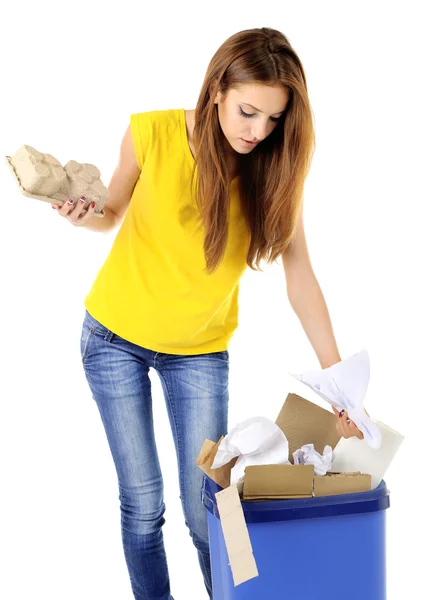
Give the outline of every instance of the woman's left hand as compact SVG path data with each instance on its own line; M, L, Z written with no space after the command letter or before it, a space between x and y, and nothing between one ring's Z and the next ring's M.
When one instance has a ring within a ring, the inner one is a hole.
M337 431L341 436L345 438L356 437L361 440L365 437L363 434L356 426L354 422L350 420L347 413L343 409L340 413L335 407L332 407L334 412L338 418L336 426Z

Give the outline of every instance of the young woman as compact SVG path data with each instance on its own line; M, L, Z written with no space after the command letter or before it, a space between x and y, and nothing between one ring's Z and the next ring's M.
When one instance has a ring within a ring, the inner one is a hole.
M173 109L133 114L122 142L119 163L111 180L104 219L92 218L93 206L82 213L84 198L75 205L71 200L57 211L74 225L106 232L121 224L109 255L85 301L86 312L81 335L81 353L87 380L100 412L118 476L123 546L134 596L138 600L172 600L162 529L165 509L162 478L154 435L149 368L157 370L162 385L177 455L181 498L186 524L197 552L209 599L212 591L206 512L201 502L202 475L195 463L205 437L216 441L227 432L228 402L229 342L237 326L239 281L247 266L259 271L261 259L271 263L282 256L289 299L324 369L341 361L324 298L311 267L303 226L303 189L314 149L314 129L303 66L286 37L277 30L263 28L241 31L226 40L211 59L195 110ZM340 435L363 437L354 424L336 411Z

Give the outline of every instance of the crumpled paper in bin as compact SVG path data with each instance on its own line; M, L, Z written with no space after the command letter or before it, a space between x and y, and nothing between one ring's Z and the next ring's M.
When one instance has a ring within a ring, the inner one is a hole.
M296 465L306 465L310 464L314 465L314 473L319 476L323 476L332 469L333 453L332 446L326 445L322 455L314 448L314 444L310 444L307 444L298 449L293 453L294 463Z
M381 448L381 433L379 429L364 410L363 403L369 381L370 373L369 356L367 350L363 350L327 368L316 372L305 372L299 375L288 373L309 387L330 404L340 411L344 409L349 417L363 434L368 445L375 449Z
M243 478L246 466L253 465L281 464L288 463L289 447L287 438L277 424L265 417L252 417L236 425L227 435L220 444L211 467L213 469L221 467L237 456L239 457L237 461L231 470L230 479L230 485L236 484Z

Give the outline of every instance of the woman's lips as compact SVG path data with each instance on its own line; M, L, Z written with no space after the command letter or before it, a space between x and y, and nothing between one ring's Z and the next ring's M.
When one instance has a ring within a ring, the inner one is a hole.
M253 147L251 146L256 146L258 142L251 142L247 140L245 140L242 138L240 139L248 146Z

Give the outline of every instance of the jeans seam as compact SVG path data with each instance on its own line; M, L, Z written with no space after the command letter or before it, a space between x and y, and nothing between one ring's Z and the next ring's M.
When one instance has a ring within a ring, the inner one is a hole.
M181 449L181 442L179 432L179 428L177 423L175 407L170 390L165 378L164 373L157 370L159 374L160 374L168 396L172 410L177 440L177 451L179 458L180 482L180 487L181 499L184 504L184 476L183 463L181 457L182 456Z

